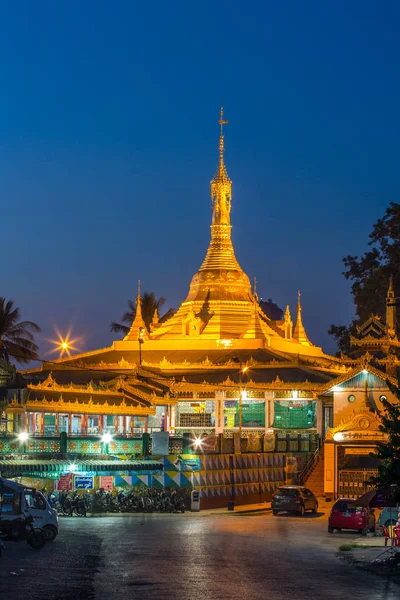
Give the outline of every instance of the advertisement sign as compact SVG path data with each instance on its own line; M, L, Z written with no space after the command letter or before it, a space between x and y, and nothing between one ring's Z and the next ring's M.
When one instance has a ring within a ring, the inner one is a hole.
M92 476L75 476L74 479L74 486L75 490L84 489L90 489L90 490L94 489L94 477Z
M60 491L71 491L72 489L72 473L68 473L63 475L62 476L61 474L59 479L56 483L56 489Z
M198 457L194 457L190 458L182 458L180 465L180 470L183 471L200 471L200 458Z
M113 488L113 476L101 476L100 479L100 488L102 488L105 490L110 490L110 492Z

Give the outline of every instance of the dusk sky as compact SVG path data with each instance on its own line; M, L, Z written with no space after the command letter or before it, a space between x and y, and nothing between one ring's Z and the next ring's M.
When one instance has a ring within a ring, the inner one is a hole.
M302 290L303 320L312 341L332 353L335 345L327 333L330 323L347 324L354 313L349 285L342 275L342 256L364 252L373 223L383 214L390 201L400 202L400 91L399 54L400 3L375 1L149 2L62 1L0 3L1 118L0 147L2 261L0 294L15 301L25 317L41 325L40 356L48 355L50 345L44 339L55 337L54 326L64 334L71 324L73 336L83 336L79 350L108 346L117 335L110 333L110 321L120 319L141 278L143 289L168 297L167 307L176 307L185 299L191 278L203 260L210 236L211 206L209 183L217 167L219 106L223 103L228 124L225 135L227 170L233 182L232 225L237 258L250 278L257 277L259 295L295 310L298 289Z

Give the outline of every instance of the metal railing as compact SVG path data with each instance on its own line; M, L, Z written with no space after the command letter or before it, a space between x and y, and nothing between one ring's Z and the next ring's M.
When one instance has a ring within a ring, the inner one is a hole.
M298 476L298 484L303 485L314 468L318 464L320 457L320 447L318 447L308 460L302 470Z

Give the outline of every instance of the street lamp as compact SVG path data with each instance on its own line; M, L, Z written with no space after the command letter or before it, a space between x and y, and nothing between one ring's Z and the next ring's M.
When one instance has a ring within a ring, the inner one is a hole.
M139 365L142 365L142 345L144 342L144 337L145 331L144 327L139 327L138 339L139 347Z
M21 447L21 453L24 454L26 453L26 443L29 437L29 434L25 431L23 431L18 434L18 439L20 443Z
M109 452L109 444L112 440L112 437L110 433L104 433L102 436L101 440L104 446L104 454L108 454Z
M237 357L233 357L233 361L239 364L239 384L240 388L239 393L239 429L240 437L241 439L242 427L242 400L247 397L247 391L242 389L243 379L243 374L249 371L249 366L243 366L241 360Z

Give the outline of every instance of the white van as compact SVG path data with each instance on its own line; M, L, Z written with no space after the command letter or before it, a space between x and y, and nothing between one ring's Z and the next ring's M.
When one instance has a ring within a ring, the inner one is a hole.
M0 478L0 517L3 522L14 520L18 513L30 514L34 519L34 525L44 530L47 541L53 541L56 537L59 530L58 515L56 511L51 508L47 500L41 492L37 491L33 488L26 487L13 481Z

